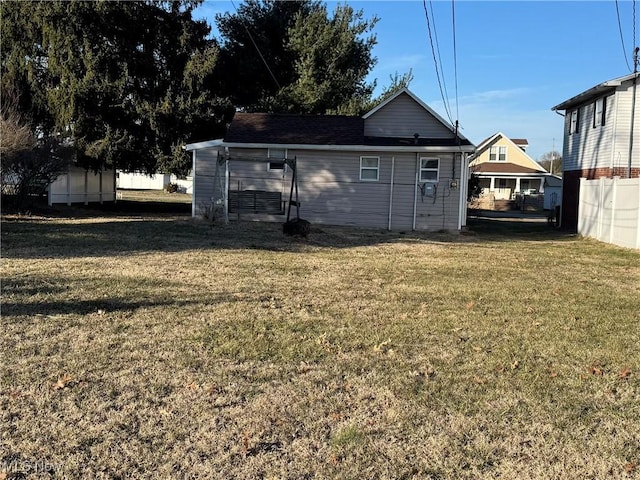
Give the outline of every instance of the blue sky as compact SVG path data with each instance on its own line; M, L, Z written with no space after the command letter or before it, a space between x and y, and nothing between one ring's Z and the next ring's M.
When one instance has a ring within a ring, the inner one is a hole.
M457 110L454 73L452 1L438 0L426 5L433 10L443 74L453 120L459 119L462 134L476 144L499 131L512 138L526 138L529 142L528 154L535 159L554 148L561 152L563 118L550 110L553 106L601 82L630 73L623 53L615 1L491 1L455 0L457 76ZM379 20L374 30L378 42L372 53L378 60L368 80L377 79L379 89L390 82L391 75L412 70L415 75L409 89L447 119L439 88L429 39L423 2L419 0L403 1L352 1L346 3L364 12L367 19L377 15ZM630 57L633 46L633 4L631 0L619 0L618 5L628 64L633 68ZM199 18L206 18L213 26L215 13L235 10L230 1L207 0L194 14ZM636 20L637 39L636 44L640 43L640 23ZM338 2L327 1L328 9L332 12ZM640 3L636 8L640 18Z

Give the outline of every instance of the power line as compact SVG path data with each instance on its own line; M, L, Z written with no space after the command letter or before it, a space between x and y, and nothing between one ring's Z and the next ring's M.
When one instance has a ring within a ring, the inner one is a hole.
M451 4L452 8L452 19L453 41L453 49L454 71L455 93L456 120L459 120L458 90L457 62L456 36L455 6L455 0L452 0Z
M433 7L433 1L429 0L429 6L431 14L431 21L433 24L433 32L435 40L435 44L439 63L441 71L444 93L446 100L447 105L449 112L451 112L451 108L449 100L449 96L445 79L443 62L442 62L436 25L434 12Z
M426 0L423 0L423 5L427 23L428 33L436 75L443 104L449 121L453 124L453 122L448 106L448 102L445 96L443 86L444 78L441 79L439 70L438 65L438 61L436 57L436 50L435 50L433 37L431 29L431 22L427 6ZM435 22L434 24L434 30L435 28Z
M622 47L624 58L628 69L631 71L631 68L629 64L626 51L622 29L619 9L618 0L615 0L616 11L617 15L618 25L620 36Z
M278 89L282 89L278 81L265 58L260 50L249 29L246 23L243 18L241 18L237 8L233 0L230 0L236 12L240 18L239 18L243 25L249 37L257 52L268 71L270 75L274 81Z

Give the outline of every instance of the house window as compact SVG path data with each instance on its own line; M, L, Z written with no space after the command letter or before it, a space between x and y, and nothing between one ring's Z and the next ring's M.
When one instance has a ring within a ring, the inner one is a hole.
M594 103L594 109L593 126L594 128L605 124L605 118L606 98L598 98Z
M578 132L579 109L575 109L577 110L572 111L570 115L570 134L573 134Z
M268 158L275 159L267 162L267 171L277 171L282 172L286 171L286 165L284 160L287 155L287 149L273 149L269 148L268 151Z
M379 181L379 157L360 157L360 181Z
M490 148L489 161L501 161L505 162L507 158L507 146L492 146Z
M437 183L439 179L439 158L420 158L420 181L425 182L430 182Z

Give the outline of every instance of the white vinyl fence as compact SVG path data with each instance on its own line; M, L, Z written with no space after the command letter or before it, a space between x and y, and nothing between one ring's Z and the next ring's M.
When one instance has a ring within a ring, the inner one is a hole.
M580 188L578 212L578 230L579 234L624 247L640 249L640 178L621 179L617 177L612 179L604 178L593 180L580 179Z

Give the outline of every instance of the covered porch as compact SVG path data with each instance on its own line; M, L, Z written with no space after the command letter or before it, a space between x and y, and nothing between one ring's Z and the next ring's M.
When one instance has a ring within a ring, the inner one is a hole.
M522 193L528 194L535 193L542 193L544 189L544 177L532 176L516 176L493 175L489 176L482 176L479 181L483 196L492 194L496 200L513 200L517 194Z

